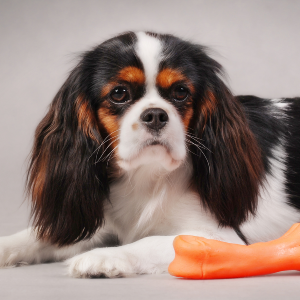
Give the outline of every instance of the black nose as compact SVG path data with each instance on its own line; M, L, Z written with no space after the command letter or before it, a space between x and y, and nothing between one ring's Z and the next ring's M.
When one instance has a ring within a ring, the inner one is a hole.
M163 128L169 120L168 115L163 109L157 108L148 108L150 109L146 109L141 115L140 118L142 121L147 127L148 128L152 130L157 131Z

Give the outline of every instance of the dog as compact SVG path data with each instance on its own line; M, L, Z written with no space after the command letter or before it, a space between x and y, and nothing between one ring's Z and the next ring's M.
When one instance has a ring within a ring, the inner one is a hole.
M37 127L27 178L27 188L32 204L32 227L11 236L0 238L0 263L1 267L66 260L68 275L76 277L118 277L133 274L152 274L166 272L169 264L175 258L172 243L176 235L187 234L239 244L248 244L276 239L286 232L292 224L300 221L300 98L286 99L263 99L253 96L234 96L222 79L223 67L208 55L208 49L171 35L148 32L128 32L110 39L84 54L56 95L46 115Z

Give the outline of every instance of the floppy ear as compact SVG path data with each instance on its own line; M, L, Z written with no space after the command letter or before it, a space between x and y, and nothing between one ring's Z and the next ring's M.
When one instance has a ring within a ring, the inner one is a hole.
M198 145L198 147L191 145L192 158L194 169L194 185L198 192L204 204L215 216L221 226L227 226L236 227L248 218L249 214L255 214L259 187L263 179L264 169L262 160L261 151L255 138L248 125L243 109L238 101L233 95L214 71L213 74L208 75L208 82L203 91L202 99L196 103L196 115L194 119L194 135L201 140L201 142L205 147ZM216 64L218 72L220 66Z
M32 152L27 178L27 187L32 196L32 210L33 224L37 232L38 238L44 239L60 246L70 244L92 236L103 223L103 202L109 195L109 187L105 164L101 162L95 164L89 158L99 146L102 141L98 128L96 117L84 89L85 85L80 64L72 72L55 97L48 112L36 129L34 146Z

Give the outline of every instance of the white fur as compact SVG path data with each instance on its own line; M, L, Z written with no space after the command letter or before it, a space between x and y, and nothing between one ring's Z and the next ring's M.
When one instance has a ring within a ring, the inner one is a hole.
M156 77L158 72L158 68L161 58L161 54L162 48L159 40L144 33L137 33L138 39L136 47L136 51L143 64L146 78L146 92L145 96L132 106L122 119L120 129L120 138L118 152L120 160L119 164L123 169L128 170L136 168L141 165L148 164L153 162L153 157L156 157L156 161L160 161L163 167L167 170L171 171L175 169L182 163L186 156L185 142L185 132L183 124L179 115L174 106L162 98L158 93L155 84ZM158 137L153 136L145 127L142 123L140 119L141 114L148 108L162 108L168 115L169 119L167 124L163 129L162 134ZM143 150L143 145L148 141L154 139L163 143L166 147L159 146L151 147L152 149Z
M104 229L99 230L99 233L94 235L93 238L88 241L80 242L74 245L60 248L36 239L36 233L30 228L29 228L13 235L0 238L0 267L10 267L20 265L41 263L51 261L61 261L84 251L86 251L98 246L101 246L102 239L104 235Z
M244 244L231 228L220 228L215 220L201 205L198 196L189 190L189 182L192 175L191 165L188 160L172 172L167 171L158 163L148 166L141 166L126 173L121 180L111 186L111 203L105 203L105 227L95 234L92 240L61 248L36 240L33 232L29 229L8 237L0 237L0 266L7 266L36 263L47 261L59 261L67 258L68 274L77 277L103 276L114 277L145 273L149 274L166 272L168 264L174 259L174 253L172 242L175 236L179 234L190 234L240 244ZM240 228L252 243L270 240L278 237L286 231L294 223L298 221L299 215L296 210L286 205L286 195L283 189L284 175L284 163L273 160L272 165L273 176L268 175L266 185L267 191L262 190L256 217L251 219ZM101 245L103 235L108 232L118 235L122 247L98 248L89 250ZM284 157L284 152L279 148L274 150L278 154Z
M160 97L155 87L155 81L161 56L162 47L159 40L139 32L136 51L144 66L147 82L146 95L129 109L121 120L120 140L119 147L120 165L124 170L124 175L111 186L110 202L105 203L105 226L98 231L91 240L60 248L37 240L33 231L29 229L8 237L0 237L0 267L22 264L40 263L47 261L59 261L69 258L66 262L69 275L77 277L103 276L112 277L125 276L129 274L156 273L166 272L168 265L174 258L172 243L175 236L179 234L190 234L240 244L244 244L233 229L219 227L214 217L202 207L198 194L194 193L190 187L192 167L185 148L185 131L180 117L172 105ZM272 175L266 176L265 189L261 188L257 214L240 227L242 231L252 243L270 240L278 237L286 231L291 225L299 220L298 212L286 204L287 196L284 190L285 168L284 160L286 156L283 147L279 146L272 151L279 160L271 160ZM143 148L146 141L154 138L143 126L139 120L141 113L149 107L160 107L168 113L169 121L157 139L166 146L157 145ZM121 247L102 248L106 233L116 234L120 242ZM286 107L275 100L277 110ZM283 109L279 114L284 115Z
M282 101L285 99L279 98L275 98L277 99L272 99L272 101L274 105L275 106L282 109L287 108L289 105L290 104Z
M244 223L241 227L242 232L248 237L251 243L266 241L278 238L282 235L295 223L300 222L300 216L298 211L294 208L287 204L287 196L284 185L285 181L285 164L286 154L283 146L277 146L273 151L274 156L277 159L270 159L271 167L271 174L268 174L264 185L260 190L260 196L258 200L258 205L255 217L250 217L248 221Z
M160 61L162 57L162 47L161 42L157 39L148 35L143 32L136 33L138 40L136 46L136 53L143 63L145 76L146 78L146 83L149 88L155 85L157 72L158 72L158 68Z

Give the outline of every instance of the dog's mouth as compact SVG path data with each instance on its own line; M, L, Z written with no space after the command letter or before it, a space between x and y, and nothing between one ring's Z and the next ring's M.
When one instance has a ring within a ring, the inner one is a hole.
M155 146L159 145L166 148L166 150L170 151L171 149L171 148L168 142L164 140L150 139L142 143L141 148L140 146L140 151L138 152L140 152L145 148L151 146Z
M181 160L175 159L172 154L172 149L168 141L154 139L150 139L145 141L140 145L138 153L129 159L122 159L118 162L121 167L127 170L135 168L141 165L145 165L154 163L158 163L162 166L167 170L171 171L177 168L181 164Z
M163 144L159 141L151 141L149 144L149 146L154 145L161 145Z

